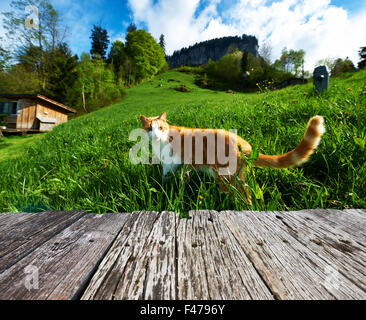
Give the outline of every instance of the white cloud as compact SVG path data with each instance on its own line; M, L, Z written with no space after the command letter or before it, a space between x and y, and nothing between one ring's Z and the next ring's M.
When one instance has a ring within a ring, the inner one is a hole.
M144 23L148 26L148 30L152 33L154 37L158 39L161 33L165 35L167 53L171 54L174 50L191 45L197 42L213 38L232 34L237 32L233 27L224 25L217 13L216 9L216 5L219 1L211 1L199 15L198 17L194 17L200 3L200 0L177 0L173 2L170 0L158 0L155 4L150 0L129 0L129 5L133 13L136 23Z
M81 55L81 51L89 52L90 48L90 38L91 31L93 24L97 22L99 18L98 13L94 11L85 9L93 4L93 2L99 2L94 0L92 1L78 0L80 1L66 0L57 0L59 1L54 1L54 5L57 11L60 13L61 21L63 23L67 26L67 36L66 40L74 50L79 49L75 51L78 51ZM86 10L87 10L87 14L85 14Z
M279 0L274 2L265 0L238 0L223 12L218 12L218 6L221 1L180 0L173 1L169 0L128 0L136 23L144 23L156 39L161 34L165 34L167 53L170 54L175 50L191 45L197 42L223 36L247 34L256 36L260 43L264 40L268 40L273 48L273 58L278 58L283 47L291 49L304 49L306 53L306 69L312 70L318 60L329 57L350 58L355 64L359 61L358 52L360 46L366 45L366 8L360 8L358 13L352 15L341 7L337 7L330 4L330 0Z

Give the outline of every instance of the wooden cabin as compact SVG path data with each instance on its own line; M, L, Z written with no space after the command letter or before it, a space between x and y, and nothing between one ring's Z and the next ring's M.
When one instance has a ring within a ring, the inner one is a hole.
M3 132L45 132L50 131L57 125L68 121L68 114L72 113L76 113L76 110L62 104L39 94L0 94L0 98L5 101L1 102L0 113L9 115L2 120L6 123L6 129L2 129Z

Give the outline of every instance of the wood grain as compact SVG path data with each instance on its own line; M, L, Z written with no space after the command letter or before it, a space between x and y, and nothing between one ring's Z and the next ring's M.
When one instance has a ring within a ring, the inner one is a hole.
M0 274L0 299L73 299L78 298L86 286L91 277L94 273L96 268L114 240L116 236L128 218L129 214L107 214L103 215L89 214L82 217L53 237L34 249L33 251ZM37 277L38 288L33 288L29 290L25 284L28 275L26 267L36 268L38 274ZM45 216L53 215L49 213Z
M277 299L366 299L366 292L356 284L358 278L352 278L352 274L344 275L347 271L342 264L336 261L336 257L330 258L329 253L319 252L318 247L314 252L311 229L306 226L306 230L302 231L304 225L291 216L296 216L296 212L283 213L269 212L222 212L221 217L234 235L254 265ZM324 234L318 232L317 237L318 241L326 241ZM286 225L286 220L284 216L288 217L291 224ZM357 275L361 275L365 272L360 271Z
M313 210L306 210L296 211L295 214L303 216L307 220L311 221L311 219L316 221L325 228L329 226L342 231L349 235L348 236L352 237L354 241L358 242L365 244L366 234L366 209L348 209L344 210L324 209L315 209Z
M84 294L81 299L154 299L175 299L175 248L175 213L165 213L161 215L155 212L135 212L127 222L117 238L113 246L109 251L96 272Z
M190 211L191 219L181 219L177 214L170 212L136 212L129 214L87 214L83 212L5 213L0 215L0 299L81 299L85 300L102 299L150 299L154 300L191 299L218 299L366 299L366 209L350 209L346 210L304 210L293 212L262 212L246 211L240 212ZM28 267L37 268L38 288L27 289Z
M221 217L219 213L214 211L197 211L190 212L191 220L177 219L177 252L177 279L178 277L177 296L178 299L190 299L194 300L199 299L205 300L212 299L218 300L225 299L273 299L274 297L260 276L242 248L226 224L222 223Z
M276 218L280 220L287 229L289 234L312 251L320 256L331 265L333 269L340 273L366 292L366 250L365 241L360 241L362 236L362 231L358 231L357 229L364 224L364 220L358 219L357 214L351 218L352 212L342 213L348 216L346 221L350 220L355 223L342 226L344 222L338 219L336 224L325 223L321 218L324 212L319 212L314 215L314 211L310 212L303 210L294 214L284 213L280 213L276 214ZM355 230L356 226L358 236L354 238L352 230ZM325 214L329 217L329 212Z
M16 213L0 214L0 272L10 267L29 253L61 231L82 217L86 213L79 211L64 212L54 211L48 211L41 213L32 213L28 214L20 213Z

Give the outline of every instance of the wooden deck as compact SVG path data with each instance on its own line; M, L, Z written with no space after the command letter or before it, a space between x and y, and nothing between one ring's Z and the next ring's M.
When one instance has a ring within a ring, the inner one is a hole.
M20 134L24 135L29 133L43 133L38 129L22 129L9 128L5 129L1 129L2 133L9 134Z
M80 212L8 213L0 214L0 299L191 299L353 299L366 299L366 210L354 209L345 211L331 210L306 210L294 212L226 212L200 211L190 212L191 219L181 219L174 213L143 212L99 215Z

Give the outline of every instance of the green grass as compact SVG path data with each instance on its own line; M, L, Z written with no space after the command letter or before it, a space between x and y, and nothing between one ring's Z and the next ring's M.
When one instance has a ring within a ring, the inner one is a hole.
M261 210L294 210L306 208L335 208L366 207L366 70L350 75L346 75L339 79L331 79L329 89L322 97L315 93L311 84L291 87L278 91L268 91L246 94L242 93L231 94L202 89L194 85L193 75L176 72L167 72L128 91L128 96L118 103L56 127L53 131L30 143L17 158L10 158L7 149L0 149L8 154L0 156L0 211L15 211L44 209L67 210L77 209L92 212L129 212L137 210L169 210L182 213L197 209L234 210L248 209ZM220 190L213 179L206 175L187 168L180 170L172 180L163 186L160 165L132 165L129 161L129 150L135 143L128 140L130 131L141 126L139 115L156 116L163 112L167 112L168 120L171 124L205 128L237 129L239 135L266 154L280 154L291 150L300 142L309 118L318 114L324 116L327 130L319 147L308 162L299 168L277 170L273 169L249 168L248 173L248 183L253 195L253 206L249 207L237 194L233 199ZM191 92L179 92L173 89L181 85L191 88Z
M4 160L8 160L9 161L13 158L15 158L19 156L31 143L37 140L42 136L40 135L29 135L25 136L12 136L4 137L4 138L0 140L0 162Z

